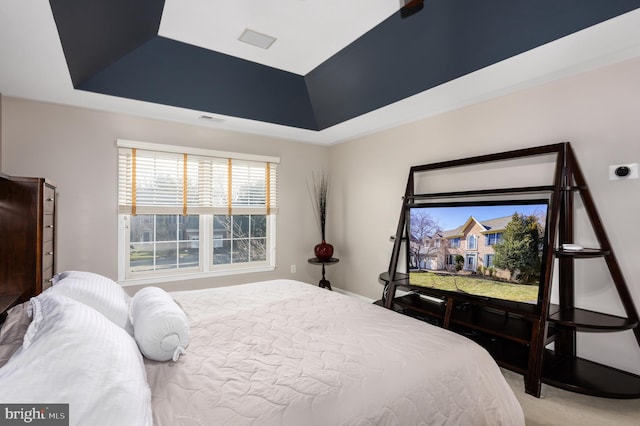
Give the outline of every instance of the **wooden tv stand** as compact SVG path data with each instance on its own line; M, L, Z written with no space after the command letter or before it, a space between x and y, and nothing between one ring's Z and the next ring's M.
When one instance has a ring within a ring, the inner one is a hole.
M534 322L537 316L534 305L514 302L487 302L463 295L454 295L434 289L412 286L402 278L395 285L413 292L393 299L391 309L404 314L463 335L484 347L493 357L500 366L523 375L527 375L530 352L529 345L532 338ZM551 350L544 349L541 382L560 388L589 395L612 398L640 398L640 376L577 357L561 357ZM595 329L606 327L607 331L624 330L634 327L634 322L624 318L576 308L569 319L557 304L550 304L548 343L552 342L556 331L555 324L576 319L580 321L580 328L591 327ZM385 272L379 276L382 281L388 283L389 274Z
M388 308L464 335L480 344L492 355L500 366L524 375L526 393L539 397L542 383L589 395L612 398L640 398L640 375L577 357L576 332L615 332L632 329L637 344L640 348L640 333L638 313L583 176L570 145L566 142L558 144L412 167L408 180L388 271L381 274L380 279L385 285L382 299L378 303ZM538 304L515 302L474 296L410 284L408 273L397 270L402 248L408 252L406 221L409 206L422 200L434 200L530 193L548 192L550 199L547 246ZM511 160L550 154L556 156L553 185L543 186L431 193L414 193L414 174L448 168ZM604 259L626 314L624 317L587 310L576 306L574 262L582 259ZM600 247L577 251L561 250L562 245L574 243L574 194L579 194ZM551 303L551 287L554 264L557 264L558 303ZM396 295L397 288L412 292L402 296ZM553 350L548 348L553 342Z

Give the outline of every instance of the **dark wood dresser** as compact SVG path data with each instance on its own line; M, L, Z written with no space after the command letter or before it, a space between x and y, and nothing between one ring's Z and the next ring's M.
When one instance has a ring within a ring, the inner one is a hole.
M56 186L45 178L16 177L0 174L0 234L3 238L0 242L0 294L20 293L22 302L40 293L51 285L51 279L55 273L56 211Z

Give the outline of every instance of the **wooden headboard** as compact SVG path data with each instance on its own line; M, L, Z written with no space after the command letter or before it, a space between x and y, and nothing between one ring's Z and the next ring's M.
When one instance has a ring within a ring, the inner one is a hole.
M45 180L38 178L19 178L0 173L0 294L7 294L20 293L20 301L26 301L38 292L38 279L41 279L41 270L38 274L38 269L42 270L42 244L37 242L41 241L42 225L37 219L41 214L42 205L41 200L42 183Z

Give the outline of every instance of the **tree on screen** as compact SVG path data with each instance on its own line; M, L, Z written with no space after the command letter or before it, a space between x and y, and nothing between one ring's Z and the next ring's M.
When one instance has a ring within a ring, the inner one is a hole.
M432 217L428 212L420 209L411 210L410 225L411 238L410 251L411 259L413 262L413 267L417 268L421 267L420 263L421 259L429 256L435 253L440 249L441 241L435 238L442 230L437 220Z
M540 252L541 242L541 227L538 216L532 215L526 216L515 212L511 220L507 225L503 233L501 241L493 246L495 255L494 262L495 267L511 271L511 276L520 282L527 283L531 282L533 278L539 275L541 262L541 256Z

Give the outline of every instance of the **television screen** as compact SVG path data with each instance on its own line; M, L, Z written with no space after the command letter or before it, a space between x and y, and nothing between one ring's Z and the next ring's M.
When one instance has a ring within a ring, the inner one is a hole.
M407 263L410 284L487 298L537 304L539 299L539 290L544 269L544 255L546 251L546 231L548 200L519 200L514 201L423 204L411 205L408 212L407 233L409 242Z

